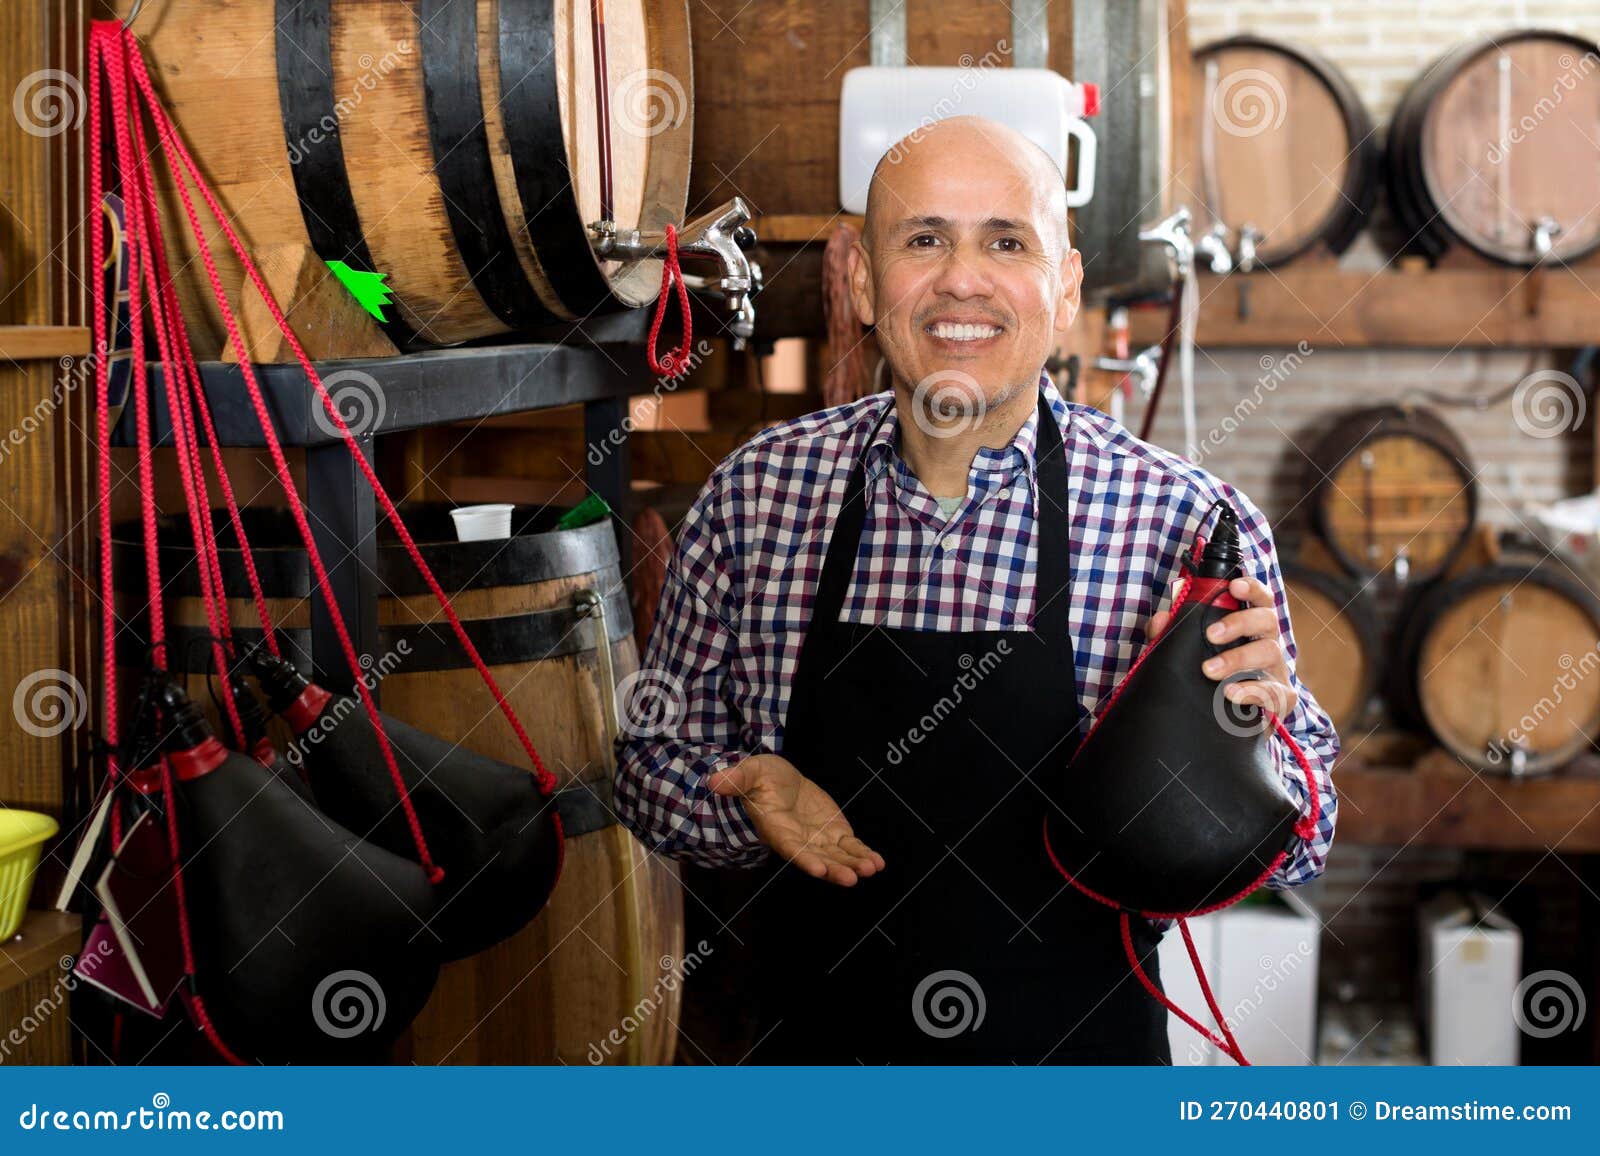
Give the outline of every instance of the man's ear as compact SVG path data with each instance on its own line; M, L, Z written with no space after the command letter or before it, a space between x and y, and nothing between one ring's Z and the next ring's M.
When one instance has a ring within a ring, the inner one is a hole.
M1060 267L1061 292L1058 298L1054 327L1054 333L1063 334L1072 326L1081 306L1082 270L1081 254L1076 248L1070 248L1064 253Z
M852 305L859 320L866 325L873 325L876 321L874 286L866 250L858 240L850 249L847 260L848 281Z

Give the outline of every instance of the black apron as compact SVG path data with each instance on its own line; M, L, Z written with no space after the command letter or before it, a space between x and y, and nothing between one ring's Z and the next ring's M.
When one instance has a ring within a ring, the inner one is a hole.
M1070 571L1065 453L1059 425L1040 390L1037 474L1043 509L1035 511L1038 545L1033 631L898 631L838 621L864 522L864 462L858 459L829 546L791 691L781 754L832 795L860 838L886 858L886 870L845 889L780 864L751 903L759 1039L749 1061L761 1063L1170 1063L1165 1010L1134 979L1122 948L1115 910L1081 896L1048 862L1041 834L1047 772L1069 759L1088 720L1079 703L1069 621ZM1158 932L1138 918L1134 946L1156 984Z

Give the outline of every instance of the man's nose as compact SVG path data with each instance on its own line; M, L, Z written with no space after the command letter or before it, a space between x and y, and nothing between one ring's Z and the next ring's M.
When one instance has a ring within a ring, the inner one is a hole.
M967 245L954 245L949 248L931 287L936 292L959 299L966 299L990 296L993 287L980 253Z

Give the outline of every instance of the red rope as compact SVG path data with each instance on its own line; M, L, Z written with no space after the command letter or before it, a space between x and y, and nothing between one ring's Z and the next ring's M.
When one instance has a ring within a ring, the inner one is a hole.
M106 307L103 274L104 248L99 232L99 201L104 189L99 156L104 137L99 105L101 67L111 92L113 129L125 200L129 208L130 318L133 331L134 383L141 471L141 511L144 528L147 578L151 589L149 610L153 646L164 638L152 478L147 379L144 369L139 287L145 277L156 278L148 261L146 229L154 215L153 193L144 164L145 150L136 117L130 134L125 45L119 22L95 22L91 27L89 47L90 89L94 99L90 143L95 237L92 243L97 343L98 440L102 543L102 589L109 628L106 643L107 712L114 720L116 688L112 556L110 547L109 343L104 340ZM160 765L185 974L192 987L196 970L170 770L164 757ZM236 1065L243 1062L221 1039L197 990L187 1000L194 1021L221 1057ZM164 364L172 350L163 309L160 303L151 311ZM183 433L181 408L174 408L173 420L180 464L190 448ZM206 548L197 520L191 520L198 552ZM202 587L208 587L211 575L202 553ZM184 478L193 516L192 478ZM113 811L113 828L120 827L120 813Z
M1132 943L1128 913L1124 911L1120 917L1120 933L1125 952L1134 973L1149 994L1160 1002L1170 1011L1243 1066L1249 1066L1248 1062L1238 1050L1236 1044L1230 1046L1229 1039L1223 1039L1173 1003L1149 978L1140 964ZM1210 991L1191 944L1190 951L1203 989L1210 1001Z
M1240 1065L1249 1066L1231 1030L1226 1018L1221 1011L1214 996L1196 950L1186 918L1178 922L1193 967L1206 1002L1223 1034L1230 1045L1229 1053Z
M112 488L109 371L111 337L108 332L105 275L106 247L102 209L104 194L101 60L103 39L91 31L87 52L89 125L88 172L89 211L94 223L90 231L90 251L92 288L93 371L95 376L97 473L101 619L102 704L103 728L108 748L106 778L113 788L122 774L115 751L119 738L115 597L113 569L111 492ZM122 836L120 809L112 808L112 841L119 844Z
M669 224L666 228L667 256L663 262L662 281L647 346L648 361L652 372L664 377L675 377L687 367L691 349L692 335L692 323L689 296L679 262L675 227ZM666 312L668 296L674 285L679 300L683 334L680 347L658 358L657 343Z

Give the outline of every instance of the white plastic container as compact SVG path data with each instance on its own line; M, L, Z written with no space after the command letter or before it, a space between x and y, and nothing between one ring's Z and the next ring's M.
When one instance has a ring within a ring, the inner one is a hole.
M511 515L514 505L506 503L492 503L457 507L451 510L458 538L461 542L487 540L508 539L511 535Z
M1017 130L1046 150L1064 174L1068 172L1069 142L1078 141L1076 179L1067 189L1067 206L1075 208L1090 202L1094 186L1096 137L1084 118L1098 112L1098 89L1095 85L1074 83L1051 69L986 67L981 64L971 67L858 67L847 72L842 83L840 133L840 198L844 212L864 213L872 171L888 151L904 138L949 116L972 115L993 119Z

